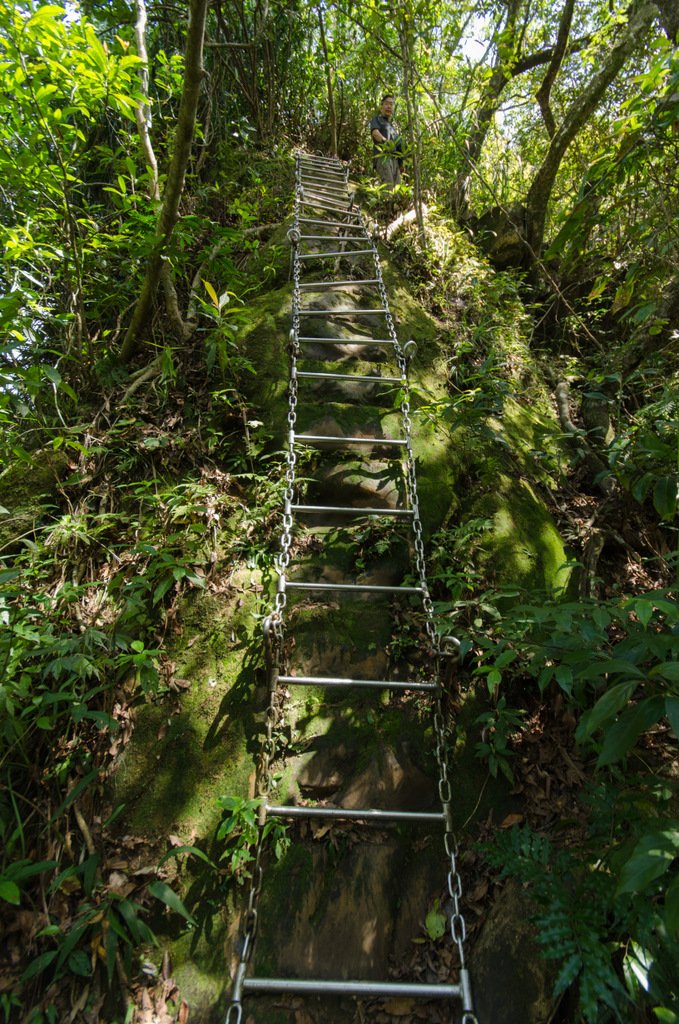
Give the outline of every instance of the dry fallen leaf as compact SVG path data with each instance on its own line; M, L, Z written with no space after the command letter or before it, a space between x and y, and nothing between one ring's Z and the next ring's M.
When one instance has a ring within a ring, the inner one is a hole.
M386 1000L384 1004L384 1011L395 1016L406 1016L411 1014L415 1005L415 1000L408 997L402 997Z
M524 820L524 814L509 814L504 818L499 827L502 829L508 829L523 822Z

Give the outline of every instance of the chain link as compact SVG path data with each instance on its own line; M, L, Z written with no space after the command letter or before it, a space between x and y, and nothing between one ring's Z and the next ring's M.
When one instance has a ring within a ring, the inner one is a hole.
M289 232L292 254L292 328L289 336L290 374L283 524L279 553L276 559L278 582L273 611L264 622L264 641L270 700L265 713L265 732L256 767L255 792L262 803L244 926L239 965L225 1024L242 1024L241 992L246 969L252 957L258 924L258 904L262 886L265 812L263 806L272 789L272 762L276 753L275 732L280 720L282 700L276 687L284 656L284 612L286 605L285 583L292 542L293 520L291 509L296 481L296 456L294 440L297 417L298 393L297 365L299 354L301 262L299 256L300 218L303 196L301 159L298 155L297 162L293 225ZM445 818L444 846L448 863L447 885L452 907L450 918L450 935L459 953L460 968L466 975L464 949L466 926L460 907L462 884L457 864L458 846L452 823L452 790L449 776L446 728L440 679L441 642L436 627L434 607L428 590L424 543L417 488L415 460L412 448L412 426L408 366L416 347L414 341L401 346L389 305L376 244L371 240L375 274L389 337L393 344L402 382L401 407L406 456L405 481L408 501L412 513L415 568L423 595L423 605L434 675L439 686L433 714L436 759L439 773L438 792ZM465 997L461 1024L479 1024L470 1006L472 997ZM370 237L361 213L357 209L359 227ZM348 188L349 168L344 168L344 178Z

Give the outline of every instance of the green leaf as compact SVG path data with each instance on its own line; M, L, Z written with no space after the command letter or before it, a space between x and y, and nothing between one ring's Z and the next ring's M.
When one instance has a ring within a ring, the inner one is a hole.
M603 661L595 663L582 670L578 670L577 675L578 679L586 680L596 678L598 678L603 675L622 674L628 675L640 679L645 679L645 674L637 666L630 662L620 658L610 658Z
M670 884L665 894L665 919L668 931L674 935L679 931L679 875Z
M211 867L215 868L216 866L202 850L192 845L182 845L167 852L159 862L158 867L162 866L168 859L178 856L183 853L188 853L195 856L202 861Z
M433 909L426 915L425 922L425 927L430 939L434 942L445 934L447 922L445 914L441 912L437 903Z
M658 721L664 710L664 699L658 696L652 696L641 701L636 706L629 709L606 731L601 751L597 763L599 767L611 764L625 756L633 746L640 734Z
M556 669L556 680L562 690L568 694L572 693L573 675L571 667L566 665L559 665Z
M50 821L55 822L59 817L73 801L77 799L82 791L88 787L99 775L99 769L94 769L81 779L68 794L57 809Z
M665 1007L654 1007L653 1011L659 1021L663 1024L679 1024L679 1016L673 1011Z
M155 589L153 596L152 602L155 606L160 601L175 584L175 580L173 576L169 576L162 580Z
M20 903L20 891L18 887L14 882L0 878L0 899L4 900L4 901L18 906Z
M666 662L652 668L654 669L648 674L654 677L659 675L671 682L679 682L679 662Z
M653 493L653 503L656 510L663 520L669 521L674 517L677 507L677 481L675 476L666 476L660 478L655 485Z
M23 973L21 977L21 982L26 982L44 971L53 961L57 955L57 950L52 950L41 954L32 961Z
M495 668L492 668L488 674L487 679L487 683L488 689L491 695L494 693L501 682L502 678L502 673Z
M68 967L71 972L82 977L88 977L91 973L90 959L84 950L75 950L70 956L68 960Z
M182 916L192 925L196 925L195 919L188 912L179 896L166 884L160 881L152 882L148 887L149 893L157 899L166 904L169 908Z
M645 835L637 844L632 854L622 868L616 890L618 894L629 892L639 893L646 889L649 884L664 874L674 859L679 853L679 830L669 829Z
M667 697L665 700L665 713L669 721L672 730L677 738L679 738L679 698L673 697Z
M641 624L646 628L653 617L653 605L650 601L646 601L642 599L638 599L634 601L634 610Z
M609 719L616 715L621 708L625 705L633 694L638 685L638 681L630 680L611 687L596 703L591 710L584 714L576 732L576 738L580 743L588 738Z

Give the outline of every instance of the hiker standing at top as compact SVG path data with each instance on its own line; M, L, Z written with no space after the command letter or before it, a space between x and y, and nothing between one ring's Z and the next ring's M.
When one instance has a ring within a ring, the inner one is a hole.
M394 99L392 95L388 94L381 99L380 112L370 121L370 129L373 142L373 168L377 173L383 183L390 189L399 184L401 180L400 168L402 163L399 136L392 122L394 107Z

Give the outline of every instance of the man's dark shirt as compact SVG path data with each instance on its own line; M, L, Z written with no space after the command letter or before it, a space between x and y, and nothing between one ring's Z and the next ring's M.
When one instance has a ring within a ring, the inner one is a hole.
M381 114L377 114L370 122L370 130L371 134L376 129L389 141L394 141L397 137L397 133L393 123ZM376 143L373 138L373 161L381 155L381 144Z

